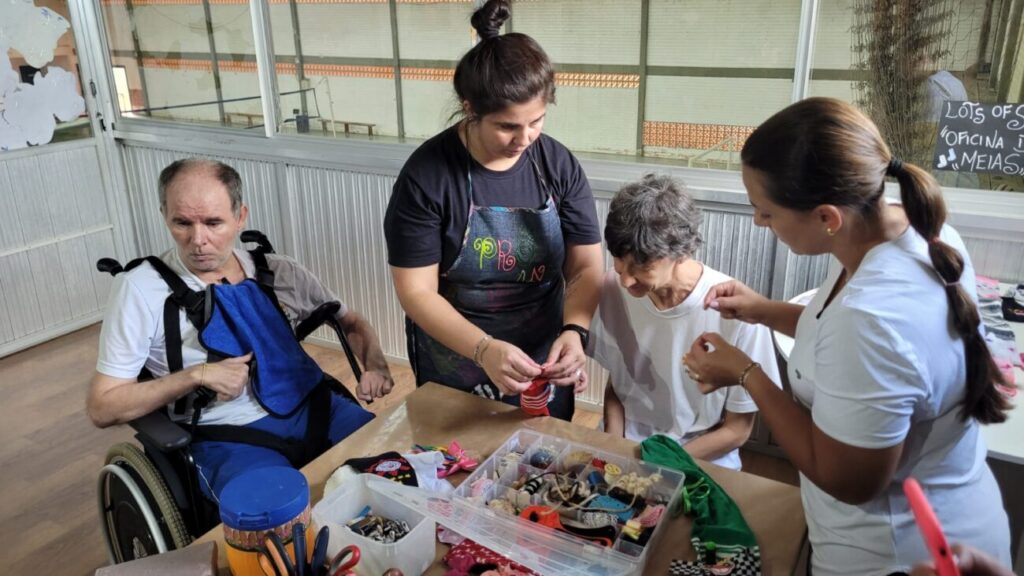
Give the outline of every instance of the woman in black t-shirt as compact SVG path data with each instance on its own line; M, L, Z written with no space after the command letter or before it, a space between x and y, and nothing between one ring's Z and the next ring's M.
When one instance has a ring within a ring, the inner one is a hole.
M471 19L482 40L459 61L453 82L462 108L463 120L424 143L409 159L396 182L384 222L390 264L400 302L407 315L410 360L420 384L431 381L517 404L525 391L524 410L572 419L574 392L585 388L584 354L590 321L597 303L603 267L598 223L592 193L578 162L564 146L541 133L547 105L554 102L554 70L544 51L531 37L521 34L498 35L501 24L509 17L508 0L489 0ZM550 390L535 381L544 380L554 385Z

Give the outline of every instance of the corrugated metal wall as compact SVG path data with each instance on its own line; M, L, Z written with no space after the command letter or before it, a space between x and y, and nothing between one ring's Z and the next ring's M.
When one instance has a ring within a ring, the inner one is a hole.
M1001 280L1024 282L1024 243L1020 238L994 239L983 235L972 236L969 231L959 227L959 231L963 237L977 273Z
M382 224L384 214L394 181L394 177L289 165L288 170L289 195L293 209L291 216L297 243L295 256L318 276L350 307L368 318L377 330L385 353L396 358L407 358L403 314L392 285Z
M49 147L33 154L13 154L0 160L0 357L98 320L107 301L111 278L96 273L94 264L99 257L116 255L112 221L108 208L96 145L90 140Z
M241 171L246 202L250 204L250 226L266 232L280 252L293 255L324 281L342 300L368 318L380 334L385 353L396 359L406 359L404 318L392 286L381 223L395 176L296 164L289 160L274 161L218 156ZM766 229L754 227L748 206L702 203L705 213L702 231L706 243L698 257L712 267L740 279L762 293L786 299L818 285L828 269L829 257L794 256ZM156 179L160 169L173 160L190 154L122 141L141 254L159 252L171 245L157 206ZM1024 241L994 240L961 227L979 272L1003 278L1024 278L1024 263L1018 258L1024 249ZM592 361L590 367L594 385L578 399L582 404L601 405L606 373ZM602 229L608 210L608 193L597 192L597 210ZM328 340L329 335L322 331L317 336Z

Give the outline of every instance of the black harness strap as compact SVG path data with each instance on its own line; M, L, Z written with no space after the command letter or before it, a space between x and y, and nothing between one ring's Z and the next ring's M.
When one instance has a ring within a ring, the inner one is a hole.
M131 270L143 262L148 262L161 277L171 290L171 295L165 300L163 314L165 337L165 347L169 372L176 373L183 369L182 343L179 310L184 310L188 321L198 329L204 327L207 318L205 308L205 294L191 289L166 263L156 256L149 256L131 261L125 268L125 271ZM175 414L184 414L188 406L189 395L180 398L175 402L174 409ZM200 408L206 405L216 395L205 393L199 396L203 399Z
M271 300L285 318L286 323L290 323L287 318L281 305L274 289L275 283L275 272L270 268L266 258L267 251L261 247L248 251L253 259L255 268L255 280L261 289Z

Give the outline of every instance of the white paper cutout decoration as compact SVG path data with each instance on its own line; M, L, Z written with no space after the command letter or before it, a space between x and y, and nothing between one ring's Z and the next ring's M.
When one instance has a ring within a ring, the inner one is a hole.
M7 150L48 143L52 139L57 119L68 122L85 112L85 104L77 89L77 79L73 74L57 66L45 66L53 59L58 40L71 27L66 19L48 8L35 6L32 0L0 0L0 52L6 56L6 63L0 58L0 150ZM10 60L8 48L13 48L24 57L28 64L36 68L46 67L46 72L36 72L32 84L22 83Z

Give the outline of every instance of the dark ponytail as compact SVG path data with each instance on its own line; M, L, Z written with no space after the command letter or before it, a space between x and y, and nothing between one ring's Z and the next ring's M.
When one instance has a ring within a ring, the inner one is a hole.
M922 168L895 160L874 123L853 105L831 98L810 98L791 105L769 118L749 136L740 154L743 164L765 175L766 193L774 203L789 209L807 211L824 204L847 208L868 222L876 220L887 174L895 177L900 185L903 206L911 225L928 243L929 256L936 273L936 280L944 286L955 330L964 342L966 367L966 392L960 415L964 419L972 417L982 423L999 423L1005 421L1009 403L994 384L1006 385L1005 377L998 369L979 330L980 317L976 306L960 284L965 262L960 252L938 239L946 218L946 209L938 183Z
M481 40L461 58L456 68L454 76L454 86L459 103L469 103L473 117L477 118L503 110L511 105L524 103L541 96L547 104L555 102L554 68L545 52L535 40L525 34L515 33L500 35L500 28L511 14L509 0L489 0L473 13L471 23Z
M902 203L910 224L928 243L928 253L939 280L944 286L955 329L964 342L966 365L966 393L961 411L961 418L972 417L985 424L1005 422L1009 402L993 384L1007 385L1005 377L998 368L984 339L979 332L980 318L977 307L960 283L965 261L958 251L938 238L946 218L946 207L938 184L932 176L916 165L890 161L888 173L899 181Z

